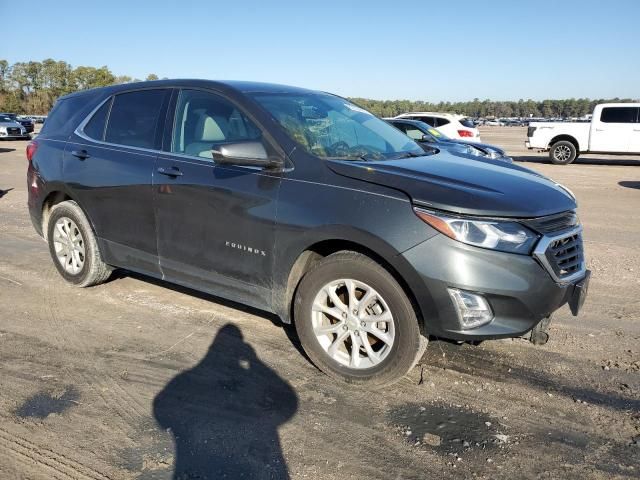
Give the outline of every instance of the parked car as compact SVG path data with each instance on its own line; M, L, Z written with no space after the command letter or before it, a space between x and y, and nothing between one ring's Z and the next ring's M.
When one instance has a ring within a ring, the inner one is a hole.
M409 119L421 121L435 128L449 137L456 139L461 139L473 142L481 142L479 131L472 120L463 116L446 113L420 112L412 112L396 116L397 119Z
M484 124L486 126L505 126L504 122L502 120L498 119L489 119L491 120L486 120Z
M535 149L549 152L549 157L554 164L565 165L572 163L581 153L630 154L636 155L640 154L640 103L610 103L597 105L594 110L591 122L559 122L529 123L525 145L529 149Z
M11 118L13 121L23 126L25 129L27 133L33 133L34 129L34 124L32 120L28 119L23 119L18 117L17 114L11 113L0 113L0 115Z
M426 152L432 151L432 147L443 149L449 153L456 155L463 155L478 159L487 159L511 162L514 161L510 157L506 155L505 151L497 146L451 139L439 131L423 122L415 120L387 118L386 121L400 130L415 141L424 148Z
M5 114L0 114L0 139L29 139L31 138L24 127L19 123L14 120L9 116Z
M58 99L38 138L27 146L29 209L34 228L46 239L54 265L66 281L81 288L105 282L114 268L128 269L273 312L285 322L294 322L304 351L319 368L334 378L366 385L386 385L402 377L422 355L429 335L462 341L515 337L544 328L552 312L567 303L577 315L585 298L589 277L582 251L582 228L578 222L576 200L564 187L528 169L505 162L483 162L441 153L426 157L421 147L391 125L343 98L326 93L272 84L194 80L166 80L118 85L75 93Z

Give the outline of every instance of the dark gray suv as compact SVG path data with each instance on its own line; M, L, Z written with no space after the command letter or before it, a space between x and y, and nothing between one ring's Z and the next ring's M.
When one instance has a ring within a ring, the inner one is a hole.
M463 341L521 336L545 323L554 311L569 301L575 315L584 301L588 279L582 248L582 235L573 194L558 184L523 167L498 161L482 162L442 153L429 156L407 136L350 101L326 93L270 84L189 80L170 80L113 86L64 96L57 101L39 137L27 147L29 207L35 229L47 240L53 261L65 281L84 287L105 281L115 267L142 273L276 313L285 323L294 322L304 349L315 364L327 374L352 382L373 385L388 384L403 376L421 356L429 335Z

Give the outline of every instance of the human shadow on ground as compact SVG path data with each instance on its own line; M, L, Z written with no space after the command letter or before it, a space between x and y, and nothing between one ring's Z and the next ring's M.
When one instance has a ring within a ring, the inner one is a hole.
M12 188L10 188L5 190L1 189L0 190L0 198L4 197L7 194L12 190L14 189Z
M298 407L298 398L292 387L259 359L236 326L227 323L218 333L204 358L194 367L175 376L154 399L153 410L156 422L173 435L175 446L174 479L214 479L223 478L288 479L289 475L279 440L278 428L292 418Z

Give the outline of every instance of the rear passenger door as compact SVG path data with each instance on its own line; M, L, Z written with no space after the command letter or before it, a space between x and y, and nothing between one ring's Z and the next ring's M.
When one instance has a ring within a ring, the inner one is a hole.
M640 154L640 107L636 109L636 114L635 121L632 128L633 130L631 134L629 152L633 153Z
M162 130L171 90L167 89L146 89L117 94L105 100L75 131L66 147L63 165L64 179L92 223L107 263L146 273L159 275L157 252L155 217L153 207L152 176L158 151L160 147Z
M222 95L205 90L183 89L172 102L176 105L174 115L166 126L164 152L159 155L153 179L160 262L163 273L167 279L261 308L270 308L276 206L281 174L254 167L214 164L211 150L223 143L262 140L268 152L270 147L260 130L239 107Z

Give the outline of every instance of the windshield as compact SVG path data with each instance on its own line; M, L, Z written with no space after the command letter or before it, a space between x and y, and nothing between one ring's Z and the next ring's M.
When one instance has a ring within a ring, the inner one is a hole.
M424 152L421 147L395 128L363 109L341 98L329 94L319 93L277 93L273 94L256 93L252 96L278 121L292 139L298 143L309 153L324 159L383 160L411 156L423 156Z
M0 115L0 122L14 122L14 121L11 117L4 115Z

